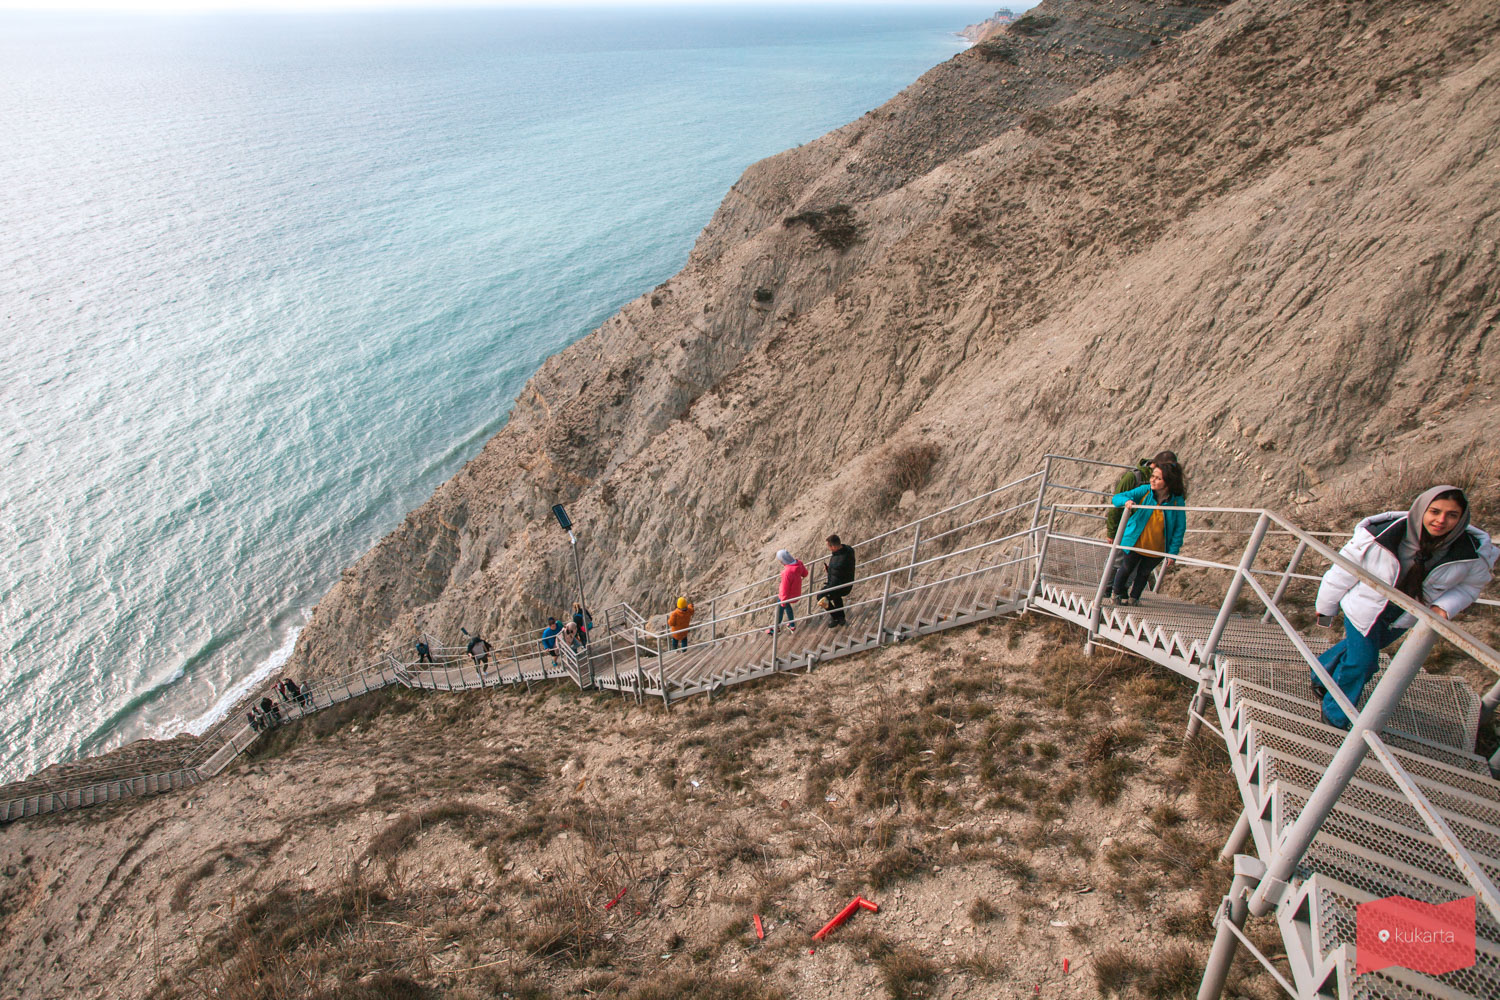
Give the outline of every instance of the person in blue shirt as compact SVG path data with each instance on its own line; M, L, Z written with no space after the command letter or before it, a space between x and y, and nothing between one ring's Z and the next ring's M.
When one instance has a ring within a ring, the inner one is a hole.
M550 654L555 663L560 655L556 647L557 637L561 631L561 626L555 617L549 619L548 626L543 630L541 640L542 648Z
M1122 507L1126 521L1121 540L1122 551L1112 584L1112 593L1115 604L1138 604L1152 571L1165 559L1170 569L1171 557L1179 552L1185 532L1185 513L1169 509L1185 506L1185 492L1181 467L1176 462L1164 461L1153 466L1149 483L1113 495L1111 502L1115 507Z

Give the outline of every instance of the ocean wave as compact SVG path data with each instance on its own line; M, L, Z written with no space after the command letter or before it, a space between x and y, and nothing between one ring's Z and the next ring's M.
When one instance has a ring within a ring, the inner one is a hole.
M178 720L172 720L162 726L160 731L165 734L171 734L184 729L199 737L227 714L239 700L281 668L290 657L303 626L299 625L293 628L284 642L249 674L230 686L208 711L184 725Z

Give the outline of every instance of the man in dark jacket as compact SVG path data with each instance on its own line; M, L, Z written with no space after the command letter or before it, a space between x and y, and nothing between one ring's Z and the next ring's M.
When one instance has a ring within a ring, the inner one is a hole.
M263 725L268 727L279 725L282 720L279 708L276 703L267 696L263 696L260 703L263 719Z
M844 600L851 591L855 575L856 562L854 548L842 543L838 535L834 534L826 539L830 555L827 567L827 577L824 589L819 596L827 600L828 618L825 625L832 627L845 625Z
M475 634L470 637L466 650L473 660L474 664L483 672L485 669L491 646L479 634Z

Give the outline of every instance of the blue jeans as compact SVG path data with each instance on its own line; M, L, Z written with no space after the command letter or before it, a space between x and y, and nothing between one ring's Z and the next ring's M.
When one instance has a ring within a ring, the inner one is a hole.
M669 650L683 649L687 648L688 643L688 639L684 637L680 639L669 636Z
M1319 656L1319 661L1327 670L1351 703L1357 705L1365 687L1378 669L1380 651L1401 636L1408 629L1393 627L1392 623L1404 613L1398 605L1388 604L1372 626L1369 634L1362 633L1345 617L1345 638L1331 647ZM1351 723L1331 694L1324 694L1321 708L1326 721L1346 729ZM1313 683L1321 688L1321 683L1313 674Z
M778 604L775 626L779 626L784 618L793 626L795 626L795 621L792 601Z

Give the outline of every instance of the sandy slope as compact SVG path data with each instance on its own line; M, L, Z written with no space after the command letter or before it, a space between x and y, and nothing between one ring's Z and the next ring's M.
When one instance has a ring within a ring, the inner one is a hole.
M569 598L567 550L545 510L564 499L584 531L589 592L659 612L671 596L754 578L780 546L810 554L828 529L856 536L912 507L978 491L1051 449L1118 458L1173 445L1187 460L1196 497L1243 502L1325 498L1307 517L1332 516L1387 492L1386 473L1419 479L1493 439L1497 245L1500 7L1488 2L1167 4L1047 2L1025 32L987 38L858 123L748 170L705 232L687 268L546 365L528 385L508 426L321 601L288 669L299 677L345 670L415 631L528 627ZM1052 814L1035 782L1086 781L1115 751L1090 759L1079 724L1116 725L1111 703L1045 712L1047 688L1026 676L1042 647L992 639L949 652L989 657L943 675L942 646L842 663L795 691L767 685L672 716L565 696L440 699L405 694L321 717L195 794L12 826L0 832L0 996L144 996L201 994L212 985L262 996L525 996L528 976L547 990L625 992L658 981L707 996L773 996L730 989L750 969L767 990L879 996L887 975L933 972L941 996L1028 990L1064 956L1055 942L993 957L993 946L1038 928L1035 903L1074 907L1096 932L1077 946L1096 966L1107 936L1135 947L1138 923L1173 923L1190 947L1197 903L1145 884L1223 833L1208 807L1179 839L1170 813L1150 821L1156 838L1112 859L1101 838L1185 794L1167 763L1181 695L1125 675L1115 697L1175 720L1122 751L1151 773L1107 808L1081 792ZM912 909L819 966L797 965L795 946L758 953L732 925L753 904L811 923L833 896L872 886L887 860ZM922 737L955 768L938 775L876 736L883 719L923 729L937 703L976 719L1032 712L1058 756L1034 759L934 728ZM592 903L622 874L652 882L634 930L598 922ZM993 937L969 919L976 949L950 947L939 912L982 896L999 906ZM903 445L935 444L939 456L915 497L889 490ZM1023 845L1050 896L1031 892L1005 845ZM1068 900L1072 877L1114 881L1108 899ZM1003 826L1002 843L952 833L958 820ZM839 780L860 809L843 814L816 793ZM867 776L902 789L903 812L868 789ZM1094 995L1092 979L1046 981L1066 995ZM932 857L957 845L962 881ZM687 790L707 770L716 777L714 797ZM958 804L982 785L980 813Z
M1374 461L1408 454L1439 462L1492 435L1496 413L1486 339L1496 319L1496 7L1483 3L1237 3L1177 38L1138 47L1147 54L1060 100L1095 74L1111 11L1137 26L1147 5L1068 3L1036 9L1057 21L1038 35L1008 36L1015 64L969 49L857 124L750 168L706 231L688 267L545 365L524 390L509 425L471 463L344 576L303 632L291 668L296 676L342 670L423 627L450 635L463 623L496 634L531 626L569 599L566 541L544 515L552 502L567 501L584 534L586 587L599 604L625 599L644 611L664 611L672 595L755 578L779 546L810 553L830 529L854 536L888 522L891 449L929 440L942 450L920 502L976 493L1049 449L1113 458L1172 444L1184 455L1197 495L1285 501L1290 491L1359 479ZM850 204L857 242L842 252L787 214ZM953 118L935 129L929 108L953 93ZM1009 116L994 107L997 93L1026 106Z
M189 796L165 797L0 829L0 997L285 998L365 1000L602 995L634 1000L1011 996L1095 997L1100 976L1134 977L1161 991L1197 982L1209 914L1229 875L1213 859L1238 802L1221 750L1179 741L1186 688L1172 675L1124 657L1084 658L1069 628L1043 625L966 630L762 683L665 711L567 692L373 695L332 721L283 730L257 757ZM809 956L809 935L858 892L881 903ZM1275 986L1246 965L1235 979L1238 994L1271 1000ZM757 912L769 934L762 945L750 928Z

